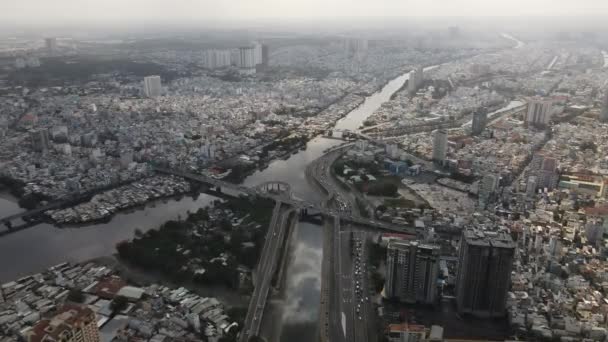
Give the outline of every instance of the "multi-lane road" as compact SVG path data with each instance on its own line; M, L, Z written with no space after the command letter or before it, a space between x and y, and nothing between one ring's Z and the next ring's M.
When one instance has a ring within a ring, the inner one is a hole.
M373 306L370 300L370 288L368 280L366 242L366 233L358 230L351 226L340 227L339 219L334 221L334 228L332 234L333 245L331 259L333 275L330 279L323 279L330 282L330 290L329 321L331 325L329 332L329 342L365 342L374 341L374 335L370 333L369 323L373 318Z
M257 268L255 286L250 302L243 328L239 337L239 342L248 342L252 336L258 336L269 292L272 285L272 280L278 266L282 248L280 244L284 243L288 228L289 217L292 212L289 206L277 201L275 206L270 224Z

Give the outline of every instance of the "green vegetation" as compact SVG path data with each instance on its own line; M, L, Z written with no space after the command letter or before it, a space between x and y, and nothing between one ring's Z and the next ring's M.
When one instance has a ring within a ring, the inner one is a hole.
M18 203L20 207L27 209L34 209L38 207L43 201L47 201L51 199L50 198L41 194L36 193L32 193L19 198L19 199Z
M375 292L375 293L379 293L383 290L385 281L384 277L379 273L379 272L375 271L371 273L371 280L373 288Z
M594 142L590 141L586 142L585 142L580 145L580 149L583 151L590 150L594 153L597 153L597 146Z
M298 148L303 145L309 140L308 136L304 135L292 135L282 139L273 141L273 142L263 147L262 151L260 155L261 158L266 158L270 152L275 150L287 152L292 150Z
M369 218L369 216L370 216L366 206L365 202L358 197L356 197L356 202L360 215L364 218Z
M110 304L111 309L114 314L119 312L127 308L128 304L128 300L126 297L122 296L116 296L112 301Z
M21 197L23 194L23 189L25 185L26 184L22 182L11 178L6 176L0 176L0 185L2 185L9 189L11 194L15 196L16 197Z
M158 64L146 62L138 62L122 59L117 59L113 60L88 57L73 57L68 59L54 58L41 58L41 67L23 69L12 72L8 75L8 84L32 87L53 86L65 84L72 84L76 82L88 82L95 74L108 74L115 73L118 75L126 75L125 78L132 77L137 77L139 78L150 75L160 75L164 82L171 81L177 77L177 73L169 70Z
M253 171L257 168L257 165L253 163L239 163L231 167L231 173L227 176L226 176L224 180L229 182L236 183L240 183Z
M369 246L369 261L371 265L375 267L379 267L380 263L386 259L386 257L387 249L379 244L375 243L370 243Z
M163 223L158 230L151 230L132 240L119 243L117 249L120 257L142 268L161 272L177 282L193 280L204 284L227 286L234 289L239 287L239 274L237 267L241 265L252 268L256 265L264 239L266 229L271 219L274 202L266 199L241 197L223 202L216 201L213 208L205 208L189 214L186 220L173 220ZM255 228L258 224L262 228Z
M76 303L83 303L85 299L85 297L82 291L78 289L71 289L68 294L67 299L68 301Z
M392 182L384 180L382 180L368 185L367 190L368 194L374 196L381 196L394 197L398 195L398 186Z

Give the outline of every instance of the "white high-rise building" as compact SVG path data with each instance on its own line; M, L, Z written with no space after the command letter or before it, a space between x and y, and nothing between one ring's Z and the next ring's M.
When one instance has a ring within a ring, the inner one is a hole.
M603 97L602 105L602 109L600 115L600 121L604 122L608 122L608 92L607 90Z
M239 52L238 67L244 69L251 69L255 68L256 64L256 49L253 47L241 47L240 49L239 47Z
M417 91L422 85L424 81L424 70L422 66L420 66L410 72L410 76L408 82L408 91L411 95L412 94L416 93Z
M161 80L160 76L148 76L144 78L144 93L146 97L157 97L161 95L162 91Z
M440 161L445 161L447 154L447 131L442 129L434 131L433 144L433 160Z
M212 69L223 68L227 67L231 65L231 50L206 50L203 54L203 66L208 69Z
M53 37L51 38L45 38L45 45L47 49L49 52L53 52L57 50L57 39Z
M262 64L263 62L263 44L259 43L260 42L255 42L253 48L254 46L254 54L255 64L256 66Z
M553 110L553 105L552 100L535 97L528 100L527 110L525 122L529 124L536 126L544 126L548 125L551 119L552 114Z

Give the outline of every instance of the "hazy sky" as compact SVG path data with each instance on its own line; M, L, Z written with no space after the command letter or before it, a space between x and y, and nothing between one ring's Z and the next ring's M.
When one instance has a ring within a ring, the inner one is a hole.
M415 16L515 16L608 15L608 0L0 0L0 20L21 23L29 22L34 23L97 22L161 19L168 21L179 20L200 20L205 19L220 20L270 18L318 18L329 19L333 17L384 16L410 17Z

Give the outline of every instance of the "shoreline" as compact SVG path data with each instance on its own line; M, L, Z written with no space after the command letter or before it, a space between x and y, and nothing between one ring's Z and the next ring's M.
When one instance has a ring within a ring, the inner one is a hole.
M225 287L219 286L206 286L190 282L177 284L160 273L143 269L128 262L128 261L121 259L116 253L111 255L94 258L81 262L81 264L92 263L105 266L115 270L118 274L129 282L141 286L155 283L165 286L176 288L183 286L196 293L202 296L209 297L215 297L219 299L229 307L246 307L248 302L248 295L239 293L238 291L230 290Z

